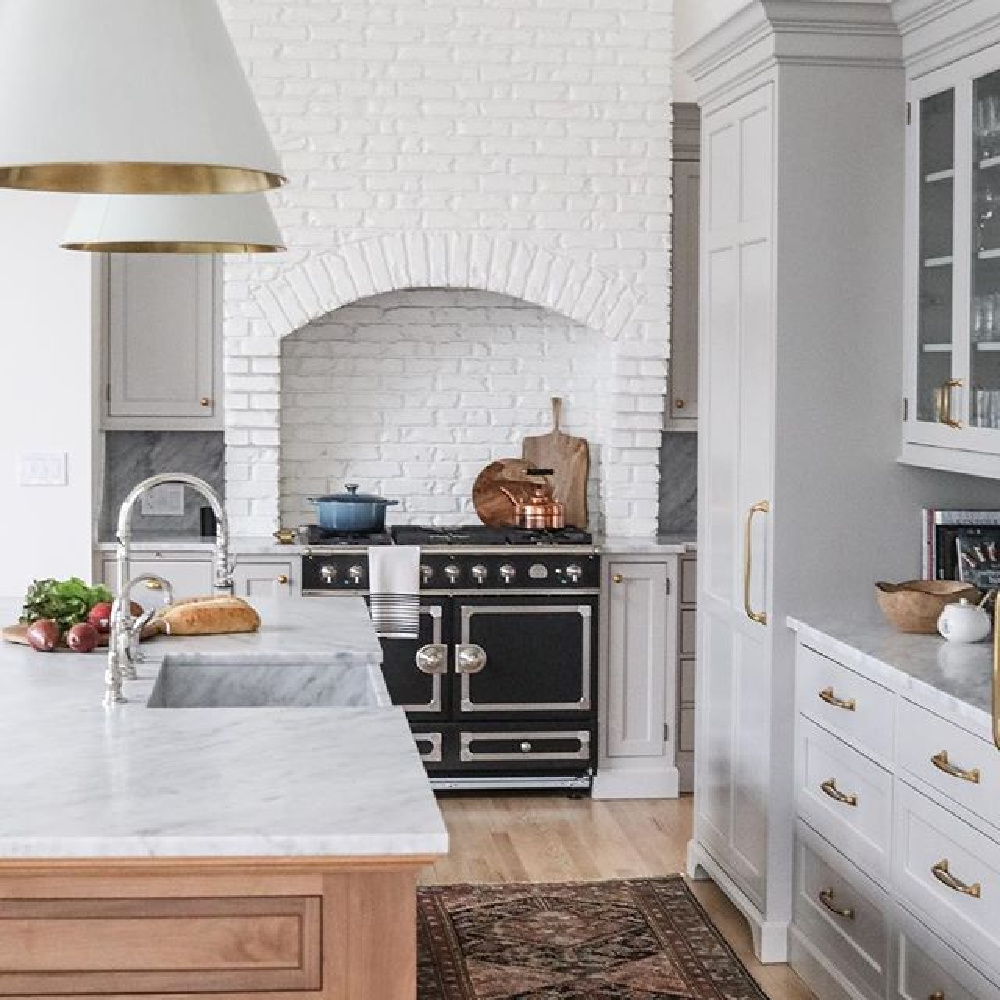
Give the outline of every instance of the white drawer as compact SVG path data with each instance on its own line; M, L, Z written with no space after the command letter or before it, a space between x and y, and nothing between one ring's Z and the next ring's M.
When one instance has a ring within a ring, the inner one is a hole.
M902 900L923 914L930 928L954 944L957 948L996 966L1000 955L1000 844L984 835L935 802L900 781L897 785L893 879L896 890Z
M696 644L697 614L694 609L685 609L680 611L680 638L679 642L680 654L684 656L692 656L695 652Z
M888 898L878 886L863 875L800 821L797 828L793 924L814 954L865 995L880 998L886 994L889 934L887 922Z
M890 1000L925 1000L939 996L946 1000L995 1000L1000 994L1000 989L943 942L909 912L900 907L894 907L893 917L895 930L892 946L893 953L889 994Z
M797 808L799 816L836 847L864 872L885 886L888 881L892 810L892 775L829 733L801 714L798 718L798 730L796 762Z
M680 567L680 603L684 605L695 605L697 600L697 563L695 559L682 559Z
M992 826L1000 827L1000 754L992 744L901 698L900 704L897 755L898 763L920 781L963 806Z
M887 689L865 678L839 663L800 644L797 651L796 670L796 698L798 711L840 736L863 752L883 761L891 761L893 752L893 726L895 710L895 695Z

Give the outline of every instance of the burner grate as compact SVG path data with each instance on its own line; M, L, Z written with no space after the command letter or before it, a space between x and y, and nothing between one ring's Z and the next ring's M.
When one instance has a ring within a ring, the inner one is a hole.
M299 539L302 544L332 546L388 545L394 541L388 531L379 533L343 532L334 532L326 530L318 525L302 525L298 530Z

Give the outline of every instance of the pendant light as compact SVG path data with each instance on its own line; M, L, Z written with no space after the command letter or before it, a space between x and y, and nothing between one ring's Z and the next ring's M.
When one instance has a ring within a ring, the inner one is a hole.
M61 245L67 249L96 252L149 253L266 253L284 250L282 238L265 195L256 193L225 195L94 195L81 197Z
M0 5L0 187L73 192L157 194L214 194L265 190L284 183L283 171L215 0L1 0Z

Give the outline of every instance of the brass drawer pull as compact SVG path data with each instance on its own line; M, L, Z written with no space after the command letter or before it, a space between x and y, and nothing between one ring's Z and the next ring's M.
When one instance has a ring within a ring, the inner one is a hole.
M818 897L823 906L831 912L838 916L848 920L855 920L855 912L853 908L847 907L839 907L835 902L835 891L831 888L820 890Z
M615 573L612 578L612 579L615 584L621 584L624 580L624 575Z
M950 763L947 751L943 750L930 758L932 764L941 771L950 776L976 784L981 782L981 771L977 768L966 770Z
M936 879L950 889L963 894L977 899L981 898L981 883L967 884L958 879L949 872L949 860L945 859L932 866L932 873Z
M848 699L841 699L836 696L832 687L827 687L819 692L818 696L826 703L834 707L848 711L856 711L857 705L856 700L852 698Z
M829 797L840 803L855 807L858 805L858 795L851 793L844 793L837 788L835 779L831 778L823 782L820 787L823 792Z
M199 401L200 407L206 408L211 405L211 401L210 397L202 397Z
M285 574L281 574L277 576L276 581L279 585L287 585L289 582L289 576Z

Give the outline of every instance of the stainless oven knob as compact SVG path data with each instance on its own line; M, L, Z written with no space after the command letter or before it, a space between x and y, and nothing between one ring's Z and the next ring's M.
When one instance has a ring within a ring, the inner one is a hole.
M530 753L532 750L532 744L528 741L524 741L520 743L520 750L524 753Z
M421 580L425 584L429 583L433 576L433 570L431 566L425 564L421 564L420 569Z
M504 583L510 583L516 575L516 570L514 566L510 564L504 564L499 568L500 575Z
M583 574L582 567L577 564L571 564L566 567L566 574L571 583L578 583Z
M321 567L320 572L323 581L328 584L332 584L336 578L336 568L332 565L326 564Z
M348 574L352 583L357 584L361 583L363 576L363 567L357 565L349 567Z
M460 568L454 564L450 564L444 567L444 573L449 583L453 584L457 582L460 576Z
M471 573L476 582L481 584L481 583L485 582L487 575L487 566L480 564L472 566Z

